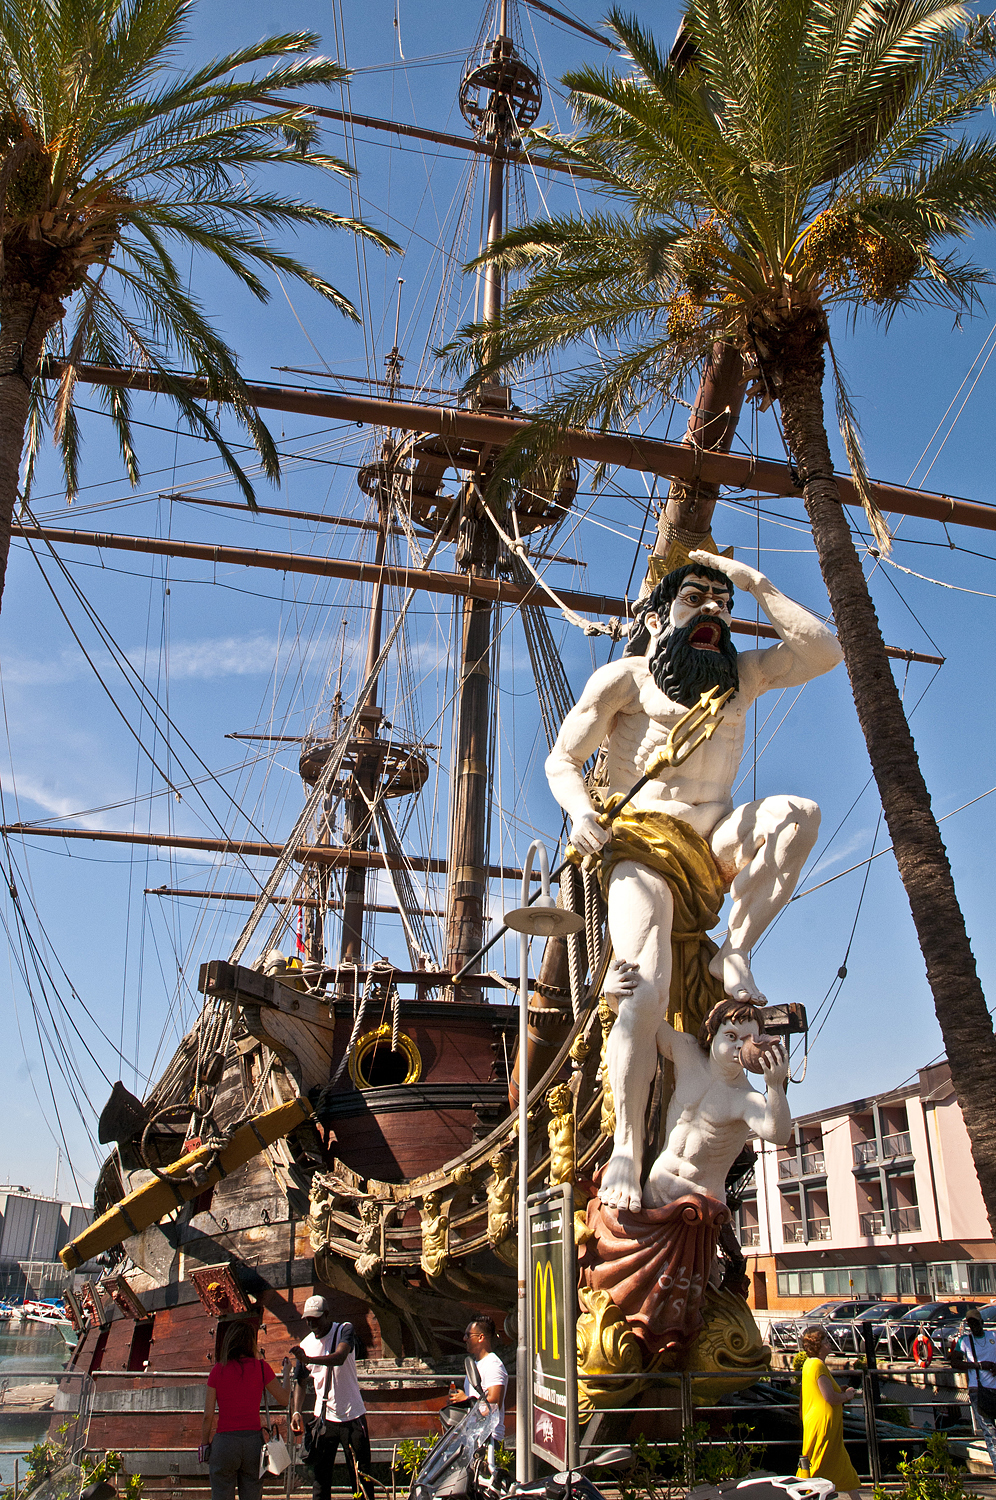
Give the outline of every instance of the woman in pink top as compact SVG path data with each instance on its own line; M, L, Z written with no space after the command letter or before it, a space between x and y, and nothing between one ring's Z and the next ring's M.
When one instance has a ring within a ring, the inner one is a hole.
M208 1377L202 1428L202 1444L209 1447L209 1468L212 1500L233 1500L238 1489L239 1500L261 1500L263 1485L259 1472L262 1443L260 1408L264 1389L276 1404L287 1407L288 1396L272 1368L257 1355L255 1328L250 1323L238 1322L230 1326L223 1340L221 1362L213 1367Z

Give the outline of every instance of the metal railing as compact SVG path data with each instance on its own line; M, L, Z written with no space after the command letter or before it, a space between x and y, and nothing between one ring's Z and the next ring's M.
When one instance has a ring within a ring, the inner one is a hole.
M758 1225L744 1226L739 1230L739 1238L742 1247L757 1247L760 1243L760 1230Z
M783 1222L782 1233L784 1243L805 1243L807 1238L805 1224L799 1220L791 1222Z
M912 1156L911 1137L908 1131L885 1134L881 1140L881 1154L877 1140L873 1139L852 1143L854 1165L859 1167L890 1158Z
M642 1377L635 1405L613 1405L611 1409L621 1416L648 1416L647 1389L659 1386L680 1391L680 1407L672 1411L687 1486L695 1483L697 1456L707 1449L730 1448L731 1441L760 1446L764 1450L755 1466L776 1474L794 1473L799 1451L799 1434L774 1439L751 1429L754 1410L781 1415L785 1424L797 1429L799 1406L798 1377L790 1371L743 1371L744 1391L711 1401L707 1384L720 1378L728 1387L731 1371L715 1371L660 1372ZM845 1441L863 1482L877 1484L894 1473L904 1453L915 1457L935 1431L956 1431L958 1438L971 1440L976 1426L966 1387L959 1386L941 1391L922 1384L919 1371L889 1372L873 1369L833 1369L840 1387L851 1385L860 1393L844 1407ZM608 1445L599 1432L597 1419L588 1429L582 1428L582 1457L586 1459ZM599 1376L599 1384L632 1382L632 1375ZM913 1426L894 1421L898 1408L905 1409ZM753 1399L745 1384L754 1381Z
M860 1215L860 1231L862 1235L867 1236L881 1235L886 1233L886 1224L884 1212L879 1211L865 1213Z
M921 1227L920 1214L917 1206L897 1208L891 1211L894 1232L902 1233L907 1232L918 1232Z
M784 1158L778 1161L778 1174L780 1180L793 1179L799 1177L799 1166L798 1159L794 1156L790 1157Z
M826 1173L825 1157L822 1150L802 1153L802 1170L804 1175L821 1175Z
M829 1241L832 1237L830 1217L816 1217L808 1220L808 1236L810 1240Z

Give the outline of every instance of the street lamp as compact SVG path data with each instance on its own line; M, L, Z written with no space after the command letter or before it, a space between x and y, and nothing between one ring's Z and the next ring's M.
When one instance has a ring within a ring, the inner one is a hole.
M520 973L518 1074L517 1321L516 1389L516 1480L525 1483L528 1477L531 1434L527 1433L529 1360L526 1298L528 1266L526 1227L528 1184L528 950L530 936L563 936L581 930L585 925L583 917L558 907L550 893L549 859L542 841L534 840L529 847L523 867L520 908L504 914L505 925L520 934ZM541 881L541 893L530 901L530 882L534 855L538 856Z

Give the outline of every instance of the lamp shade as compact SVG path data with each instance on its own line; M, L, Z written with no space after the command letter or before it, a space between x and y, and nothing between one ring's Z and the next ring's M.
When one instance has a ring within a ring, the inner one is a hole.
M584 917L557 906L551 895L539 895L533 903L504 914L503 920L506 927L517 932L546 937L563 936L583 930L585 923Z

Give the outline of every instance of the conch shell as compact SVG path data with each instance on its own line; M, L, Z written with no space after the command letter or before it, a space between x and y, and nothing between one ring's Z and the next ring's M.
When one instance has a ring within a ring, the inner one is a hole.
M762 1073L761 1059L768 1056L769 1063L775 1061L771 1054L772 1049L780 1044L779 1038L762 1032L758 1037L747 1037L741 1046L739 1055L741 1064L746 1071L758 1074Z

